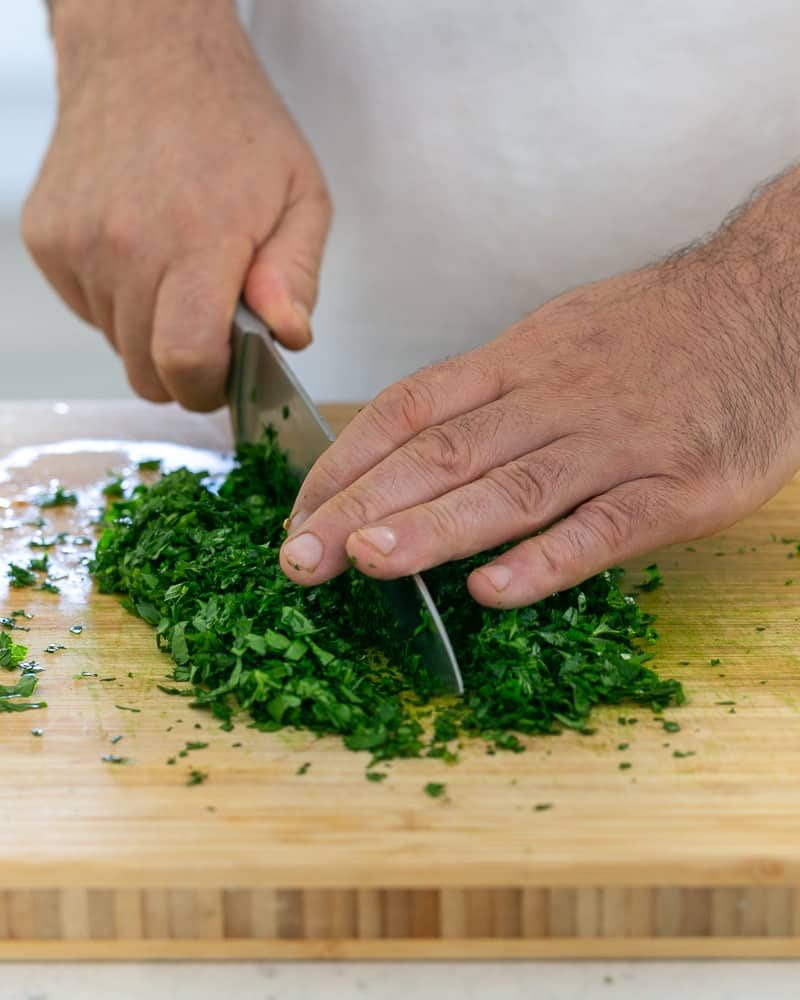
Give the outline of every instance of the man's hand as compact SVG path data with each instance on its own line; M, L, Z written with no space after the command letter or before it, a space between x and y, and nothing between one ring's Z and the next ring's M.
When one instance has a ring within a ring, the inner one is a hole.
M800 174L785 177L712 241L664 264L578 289L548 303L483 348L435 365L388 388L360 413L312 469L297 498L281 556L284 572L298 583L317 584L342 571L350 560L365 574L383 579L409 574L513 540L526 539L471 574L467 586L477 602L498 608L525 605L576 583L606 567L660 545L712 533L760 506L800 467L800 303L795 229L800 228Z
M211 409L224 403L224 380L229 362L229 324L240 292L288 348L303 348L311 339L309 315L315 301L320 260L331 217L330 202L314 157L268 83L236 19L231 0L112 0L54 0L52 28L58 54L59 118L47 156L23 214L23 235L36 261L70 308L103 331L124 359L130 383L139 394L155 402L174 399L193 409Z

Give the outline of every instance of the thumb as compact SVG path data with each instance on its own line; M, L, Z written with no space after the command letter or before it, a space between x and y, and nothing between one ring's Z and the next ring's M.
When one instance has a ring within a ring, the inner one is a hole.
M247 303L265 322L284 346L296 350L306 347L312 339L310 315L316 301L322 254L333 212L327 195L323 192L313 197L306 196L287 207L277 228L255 254L244 287L244 296Z
M150 350L153 362L161 381L172 397L188 409L204 411L215 409L225 403L225 385L230 359L230 327L246 271L252 255L252 244L246 240L222 240L213 250L202 250L181 256L169 264L161 280L156 297Z

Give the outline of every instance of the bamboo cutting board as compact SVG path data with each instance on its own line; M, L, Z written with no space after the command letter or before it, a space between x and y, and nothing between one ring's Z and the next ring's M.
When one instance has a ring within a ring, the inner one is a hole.
M787 538L800 538L800 482L794 483L764 509L722 536L657 554L666 585L641 599L658 617L657 669L684 682L690 703L666 714L681 730L667 733L646 709L596 713L596 734L531 738L527 753L486 755L482 746L468 747L454 768L435 760L396 762L382 785L364 781L365 756L346 752L337 741L293 733L261 734L238 722L233 732L157 688L171 669L147 625L125 613L114 598L93 593L77 545L57 557L54 572L69 571L58 595L0 587L0 614L23 607L33 614L28 633L14 632L43 666L39 693L49 708L0 717L0 957L382 957L799 955L800 933L800 554ZM164 443L221 450L229 445L224 421L133 402L0 405L0 455L28 445L83 439L66 449L18 450L3 468L0 545L5 559L30 556L31 488L53 477L82 490L131 458L112 441L145 442L132 457L152 457L160 449L174 461L217 461L214 454L164 448ZM88 491L79 509L47 513L47 532L81 530L99 497ZM432 801L422 790L427 781L446 781L447 798ZM339 427L354 408L338 407L327 413ZM185 784L191 767L209 775L201 785ZM208 748L176 756L187 741L208 742ZM101 761L112 751L130 760L121 766Z

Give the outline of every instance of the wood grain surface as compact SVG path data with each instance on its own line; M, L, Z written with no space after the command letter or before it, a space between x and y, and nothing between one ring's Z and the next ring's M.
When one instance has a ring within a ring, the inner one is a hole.
M23 607L33 614L29 633L14 633L42 666L39 693L49 708L1 717L0 850L0 957L394 956L799 954L800 937L800 482L792 483L759 513L717 537L657 553L666 586L640 599L658 617L657 670L683 680L690 702L665 714L681 728L667 733L647 709L602 710L592 720L597 732L528 739L526 753L487 755L482 746L467 747L454 768L434 760L395 762L382 785L364 781L365 756L345 751L337 740L290 732L259 734L242 720L227 734L209 716L158 690L171 670L148 625L126 613L115 598L94 593L83 565L86 548L66 542L54 555L54 575L66 574L59 595L0 587L0 614ZM133 458L164 454L170 460L212 464L229 445L225 421L138 402L0 405L0 455L11 455L0 469L0 542L4 559L29 559L35 488L53 478L82 492L79 508L46 513L46 532L88 532L101 500L96 485ZM447 782L447 797L433 801L422 790L428 780ZM328 409L331 422L340 427L354 407ZM190 767L209 774L204 784L186 786ZM210 744L167 764L191 740ZM126 765L102 762L109 751L128 757ZM631 568L631 583L641 579L642 559ZM171 451L169 445L210 451Z

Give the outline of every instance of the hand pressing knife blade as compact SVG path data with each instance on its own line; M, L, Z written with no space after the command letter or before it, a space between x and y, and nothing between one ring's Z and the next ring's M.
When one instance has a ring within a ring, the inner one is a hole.
M291 470L302 480L316 460L334 439L334 435L275 346L269 330L241 301L236 310L232 325L232 360L227 393L236 443L259 441L267 425L274 427L279 445L286 453ZM458 664L448 634L422 576L416 575L391 581L377 581L394 616L398 632L403 639L411 638L412 646L437 679L445 692L463 694L463 684ZM428 627L418 630L423 619Z

